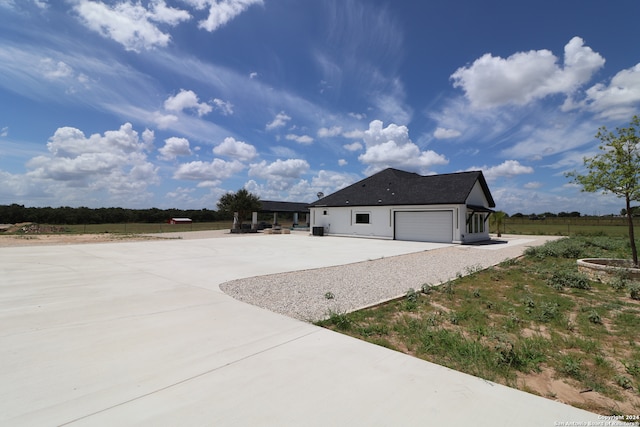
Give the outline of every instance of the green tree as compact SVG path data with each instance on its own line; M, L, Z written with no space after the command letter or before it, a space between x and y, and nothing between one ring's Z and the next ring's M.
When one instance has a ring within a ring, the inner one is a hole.
M492 214L491 220L492 226L493 224L496 230L497 236L497 237L501 237L501 228L503 225L506 215L506 213L502 211L497 211Z
M640 137L638 133L640 126L640 120L639 116L634 116L628 128L616 128L616 132L610 132L603 125L595 136L602 142L599 148L602 152L592 157L584 157L584 164L587 170L585 175L579 174L575 171L566 174L572 181L582 186L582 191L591 192L601 191L606 194L610 193L625 199L628 222L628 230L634 266L638 266L638 258L634 234L634 229L631 205L631 201L640 201Z
M255 211L259 211L261 207L261 203L258 196L251 193L245 189L241 189L234 193L228 193L222 196L218 202L217 205L218 210L227 213L233 214L237 211L238 215L238 223L234 225L241 229L242 222L248 215Z

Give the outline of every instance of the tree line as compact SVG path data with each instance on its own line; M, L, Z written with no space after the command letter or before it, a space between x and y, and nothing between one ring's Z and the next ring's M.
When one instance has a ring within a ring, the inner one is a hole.
M59 224L63 225L86 224L131 223L161 223L175 217L184 217L189 218L196 222L208 222L228 220L233 216L227 212L204 209L197 210L163 209L154 208L146 209L130 209L114 207L105 208L71 207L27 207L17 204L0 205L0 223L12 224L26 222L31 222L43 224Z

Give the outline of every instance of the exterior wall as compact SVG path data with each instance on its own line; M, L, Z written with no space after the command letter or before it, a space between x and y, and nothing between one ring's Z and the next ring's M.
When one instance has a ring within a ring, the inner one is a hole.
M453 211L453 242L461 243L461 235L466 229L466 207L462 205L409 205L407 206L378 206L356 207L311 207L311 227L324 227L325 235L329 235L394 239L395 219L395 211L424 211L435 210L439 211L446 210ZM370 224L356 224L356 214L365 213L369 214Z
M483 192L482 187L477 180L467 199L466 203L468 204L484 206L488 206L488 202Z
M467 215L473 211L471 210L461 209L461 220L463 225L461 229L461 241L464 243L469 243L486 240L490 240L489 231L489 225L488 220L485 221L484 226L484 231L477 233L469 233L467 225ZM476 182L467 199L467 204L488 207L488 203L481 186L479 182ZM484 218L486 219L489 213L483 213Z
M394 239L395 222L395 212L402 211L451 211L453 219L453 243L468 243L486 240L490 239L488 221L484 221L483 230L478 232L470 232L466 221L472 210L466 208L467 204L488 207L489 204L479 182L476 182L467 199L466 204L460 205L451 204L447 205L368 206L364 207L355 206L333 207L310 207L310 227L324 227L324 234L329 235L380 238L385 239ZM356 224L356 214L369 214L369 224ZM485 220L489 213L481 213Z

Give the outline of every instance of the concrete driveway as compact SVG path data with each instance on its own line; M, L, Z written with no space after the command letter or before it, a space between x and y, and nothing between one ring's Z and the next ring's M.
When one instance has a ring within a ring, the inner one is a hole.
M99 244L10 248L0 248L0 425L21 426L87 425L220 426L325 426L330 425L395 426L426 425L553 426L560 422L597 421L596 415L460 373L236 301L219 290L219 283L242 277L355 262L442 247L437 244L325 237L291 234Z

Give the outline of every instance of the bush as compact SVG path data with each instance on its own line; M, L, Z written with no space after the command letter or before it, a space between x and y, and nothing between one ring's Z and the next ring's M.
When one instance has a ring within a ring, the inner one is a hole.
M558 258L576 259L582 257L584 244L583 239L571 238L565 238L559 240L548 242L541 246L527 248L524 255L540 259L544 259L549 257Z
M640 300L640 284L634 284L630 286L629 285L630 297L635 300Z
M566 287L579 289L590 290L591 288L589 281L586 275L580 273L564 270L562 270L557 272L553 273L552 277L548 279L547 283L555 289L560 290Z

